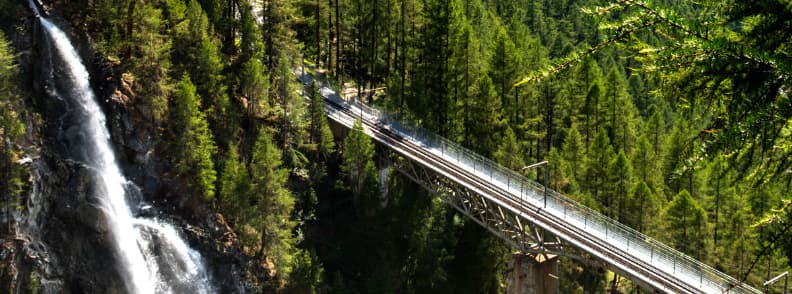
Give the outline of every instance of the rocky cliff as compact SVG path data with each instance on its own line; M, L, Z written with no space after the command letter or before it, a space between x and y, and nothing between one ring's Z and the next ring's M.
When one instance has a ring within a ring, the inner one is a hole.
M120 274L115 269L113 252L109 248L106 220L98 209L96 193L87 182L89 169L63 155L70 152L62 141L65 137L74 135L61 128L67 110L72 106L49 93L41 71L48 70L45 54L49 54L32 14L22 15L6 29L17 53L29 95L26 102L42 119L43 124L35 125L31 120L28 150L32 159L30 196L20 217L17 229L8 231L1 255L7 277L1 286L14 292L25 292L39 288L50 293L123 293L124 289ZM233 234L223 221L207 204L185 192L180 182L168 177L169 162L158 151L161 144L160 130L149 122L153 121L137 103L147 97L138 97L131 89L132 79L117 71L119 64L110 61L91 47L91 36L78 26L81 17L72 4L57 2L47 6L53 20L74 28L70 35L91 73L91 84L107 117L112 140L125 176L140 188L139 192L129 190L145 204L139 209L140 213L157 217L175 224L191 246L202 253L216 285L221 292L243 292L241 267L245 259L227 238Z

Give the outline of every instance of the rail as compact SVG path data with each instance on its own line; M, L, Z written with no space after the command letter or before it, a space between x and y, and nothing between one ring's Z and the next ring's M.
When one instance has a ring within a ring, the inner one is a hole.
M356 100L348 101L342 99L333 91L326 87L320 87L321 94L327 99L352 111L362 118L406 139L412 140L416 144L473 173L482 180L494 183L507 191L513 200L524 204L529 201L534 206L565 220L567 224L583 230L630 255L643 261L666 273L670 274L692 287L707 293L763 293L756 289L652 238L620 223L551 189L547 189L547 194L544 186L496 163L458 144L422 128L400 122L398 117L380 109L371 107ZM311 78L303 74L299 78L304 82L310 82ZM352 127L353 121L342 121L347 127ZM337 113L328 113L328 116L341 116Z

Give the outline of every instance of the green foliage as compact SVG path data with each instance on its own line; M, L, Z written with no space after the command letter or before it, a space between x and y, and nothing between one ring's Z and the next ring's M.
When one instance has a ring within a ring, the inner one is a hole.
M628 157L625 154L623 149L609 162L609 168L610 175L608 179L609 184L608 191L608 197L613 200L612 206L617 206L610 213L616 220L623 221L625 220L625 212L627 214L629 193L632 187L632 165Z
M752 283L783 266L782 252L792 255L784 238L772 239L785 225L750 226L764 214L786 215L775 210L788 192L788 170L792 165L792 120L790 116L789 8L779 1L661 1L619 0L596 9L597 1L374 0L262 1L262 27L257 23L248 2L208 0L120 1L96 0L86 12L88 30L124 80L120 88L153 123L172 134L178 173L205 197L215 181L211 162L216 144L225 148L216 191L219 205L237 233L246 252L264 259L251 271L275 277L266 289L297 292L430 292L499 291L504 252L501 243L424 193L418 186L391 174L387 198L381 196L370 141L358 127L345 139L341 163L331 156L334 144L320 103L305 106L292 73L299 56L306 55L328 79L351 82L360 90L385 87L371 101L516 170L526 162L551 160L551 186L644 232L678 243L677 235L702 234L705 245L688 242L693 253L730 274L746 275ZM663 210L664 219L653 218L670 198L684 189L707 211L699 229L681 233L671 210ZM604 275L593 268L570 266L561 281L563 290L602 292ZM15 95L1 96L0 110L17 118L22 108L17 90ZM320 264L331 264L331 289L321 287ZM20 156L17 140L3 140L6 159ZM1 134L25 132L4 120ZM318 219L301 219L303 210L317 212ZM190 88L179 81L185 73L196 83ZM344 176L349 186L326 184ZM292 193L302 199L295 213ZM13 71L1 71L0 77L14 76ZM14 55L0 55L10 65ZM305 91L316 101L315 88ZM304 234L307 242L294 249ZM0 86L15 84L0 78ZM351 193L356 205L346 205Z
M711 131L707 137L709 153L748 152L752 158L759 154L775 159L750 163L741 160L741 172L758 171L760 177L779 177L792 165L791 161L780 159L789 157L789 151L771 147L776 140L785 138L778 133L787 124L792 108L789 102L790 73L789 28L790 10L782 2L767 0L749 2L733 1L723 4L718 1L703 1L691 4L669 6L662 2L640 1L621 1L607 8L599 7L589 12L614 20L601 26L605 34L618 36L612 40L623 44L643 65L643 70L658 74L665 83L661 93L678 103L679 107L692 110L705 110L713 114L713 118L705 124ZM622 38L627 34L638 34L648 32L656 39Z
M3 143L17 141L25 133L25 127L20 120L21 99L18 87L17 70L14 60L14 56L4 35L0 32L0 133Z
M286 189L285 184L288 178L288 172L282 165L281 157L283 152L272 142L271 135L264 131L260 131L252 152L252 156L249 168L252 182L250 205L255 208L256 215L251 217L247 225L257 231L255 235L259 237L260 243L253 243L252 248L259 248L259 255L274 264L274 268L270 268L270 275L275 277L274 287L279 288L285 285L295 266L295 238L293 234L293 230L296 224L290 217L293 210L295 201L290 191Z
M313 251L304 250L300 250L296 253L295 260L295 264L294 269L291 273L289 285L286 291L288 293L312 293L310 294L321 292L321 286L323 282L324 271L322 266L316 255Z
M658 193L663 193L664 189L664 185L662 177L662 158L656 154L654 149L648 139L646 134L642 134L638 139L630 157L633 164L635 177L650 187L654 191Z
M240 84L240 94L247 102L246 111L252 116L258 118L272 119L277 109L272 106L269 100L268 94L270 89L269 78L266 73L264 66L258 58L251 58L242 64L241 72L239 76Z
M708 252L707 247L707 222L706 212L690 194L687 190L683 190L673 198L664 209L662 213L662 217L664 221L666 236L665 240L673 247L698 259L706 257Z
M311 102L309 110L310 122L308 129L308 131L311 143L316 144L316 150L320 156L321 159L327 160L328 158L335 148L335 144L332 132L330 129L324 109L324 99L315 84L313 82L308 90L311 96Z
M285 162L288 166L295 167L304 167L307 163L307 158L297 149L304 139L307 126L305 99L297 94L297 85L290 65L285 55L281 55L277 68L274 68L272 86L272 98L278 103L280 112L277 119L279 134L279 140L283 149Z
M608 169L610 162L614 156L614 152L605 130L601 128L597 133L588 154L585 170L586 184L583 190L588 193L600 204L603 209L605 214L612 217L613 213L614 205L613 201L606 191L611 172Z
M501 141L499 148L495 152L493 156L494 160L504 166L512 170L519 170L526 164L522 157L522 151L514 133L511 128L507 127L504 136Z
M568 169L564 172L570 176L575 186L584 180L582 171L585 165L585 148L580 133L577 129L576 125L572 125L569 129L569 131L565 139L562 149L562 156L564 161L568 164Z
M469 99L470 106L468 108L470 118L465 126L466 132L468 136L465 141L471 149L480 153L487 155L497 149L498 136L504 125L499 99L491 79L486 74L480 78L479 77L473 98Z
M176 136L179 157L177 161L177 170L185 177L190 176L194 191L198 193L207 201L214 199L216 174L214 167L213 156L218 152L207 122L206 117L200 109L201 103L189 75L185 74L177 86L172 114L172 121L174 136Z
M235 132L236 118L235 112L229 111L230 103L223 73L224 67L223 56L220 51L220 44L215 36L206 14L196 0L189 0L184 21L176 25L174 34L173 57L176 62L175 69L177 73L187 73L193 79L202 100L202 108L211 124L213 132L221 145L225 145Z
M0 201L0 207L15 207L22 204L21 196L24 184L23 179L24 170L16 163L22 154L19 144L25 133L26 129L21 117L23 109L21 93L19 87L18 72L14 60L14 56L4 35L0 32L0 148L0 174L4 175L0 180L0 194L4 195Z
M627 225L646 234L652 234L657 232L656 226L659 221L654 217L659 214L660 208L660 202L656 195L644 181L638 181L633 187L630 193L629 203L626 209L626 218L622 221Z
M248 170L245 165L240 159L237 151L235 145L230 145L224 159L219 181L218 197L222 205L223 211L227 213L228 219L233 223L243 224L255 217L257 211L248 204L252 203L250 190L252 185Z
M168 74L171 69L169 54L172 47L170 38L160 32L166 27L161 10L152 6L146 5L135 10L135 27L129 41L137 45L128 60L129 64L128 70L133 74L132 80L135 94L139 97L147 99L144 105L148 108L148 115L157 123L161 122L167 115L167 98L170 94L172 87Z
M349 186L354 198L356 207L365 212L376 206L379 191L377 173L373 160L374 152L374 146L372 141L365 133L361 122L358 119L343 142L343 162L341 166L342 173L346 176Z

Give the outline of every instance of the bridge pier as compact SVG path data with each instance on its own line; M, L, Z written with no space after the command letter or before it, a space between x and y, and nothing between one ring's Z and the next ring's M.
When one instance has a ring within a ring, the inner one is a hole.
M539 255L530 254L516 253L511 256L507 266L507 294L553 294L558 293L559 289L558 272L558 265L559 261L557 256L553 255L537 254Z

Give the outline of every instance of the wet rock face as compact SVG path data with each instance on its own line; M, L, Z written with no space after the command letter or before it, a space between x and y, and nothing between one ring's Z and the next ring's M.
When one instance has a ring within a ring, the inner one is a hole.
M31 230L37 230L33 242L35 252L45 252L48 257L43 263L39 272L43 280L58 281L51 284L41 284L47 292L58 293L62 292L85 293L123 293L125 288L116 264L107 229L107 221L97 205L95 191L89 181L92 171L77 163L47 152L36 163L37 182L36 187L40 196L33 205L41 209L28 216Z

